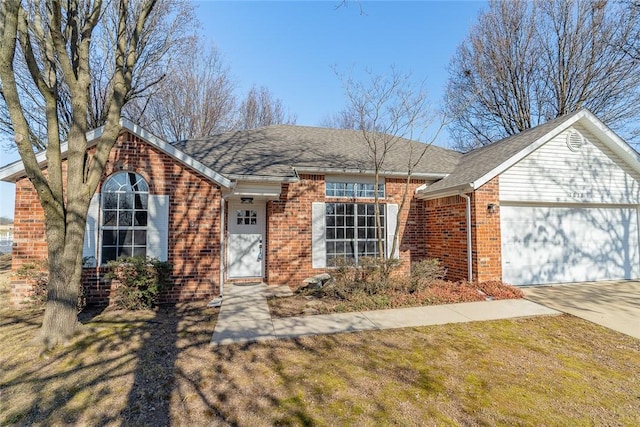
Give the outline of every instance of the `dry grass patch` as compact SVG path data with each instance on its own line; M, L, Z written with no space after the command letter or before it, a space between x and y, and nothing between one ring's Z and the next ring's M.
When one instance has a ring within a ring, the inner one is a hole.
M0 335L0 425L256 425L631 425L640 425L640 341L569 316L545 317L312 337L213 348L208 345L215 315L211 308L189 306L140 312L108 312L96 314L86 323L88 331L68 346L41 356L26 344L40 323L40 312L2 310Z
M13 254L9 253L4 254L0 253L0 272L3 271L9 270L11 266L12 255Z

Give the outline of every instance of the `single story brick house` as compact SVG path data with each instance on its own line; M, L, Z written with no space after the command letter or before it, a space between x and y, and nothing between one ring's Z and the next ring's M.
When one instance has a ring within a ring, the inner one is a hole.
M280 125L170 143L123 119L118 145L113 149L101 184L91 203L85 237L85 291L90 301L105 302L109 291L101 265L121 255L140 255L172 262L174 286L164 297L167 301L210 298L224 293L224 284L233 281L261 281L271 284L299 285L305 278L330 270L334 259L377 255L373 201L376 190L380 198L386 252L390 252L392 239L397 238L397 251L389 256L399 257L406 273L413 262L436 257L447 267L449 279L500 280L517 285L640 278L639 214L640 204L640 156L588 110L582 110L465 154L431 145L416 167L409 185L409 200L401 211L399 207L405 187L408 155L425 147L420 142L401 140L387 156L379 185L375 188L373 168L363 136L359 131ZM16 183L16 204L14 221L13 270L46 257L43 213L20 161L0 167L0 180ZM14 277L12 299L15 304L28 297L31 285ZM90 143L101 134L99 128L88 135ZM400 225L397 237L393 232L398 221ZM47 167L43 153L37 158Z

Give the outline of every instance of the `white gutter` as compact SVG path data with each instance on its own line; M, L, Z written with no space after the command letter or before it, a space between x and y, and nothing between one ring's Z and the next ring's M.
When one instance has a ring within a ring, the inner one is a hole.
M461 193L472 192L475 188L475 183L467 183L451 187L446 187L442 189L430 192L428 185L424 185L417 188L415 192L415 198L423 200L429 200L446 197L457 195Z
M468 277L468 281L473 282L472 252L472 243L471 220L471 197L464 193L462 191L458 194L466 200L466 211L467 233L467 249Z
M220 292L219 296L222 297L223 295L224 282L225 272L225 228L226 208L225 210L226 201L224 197L221 197L221 217L220 240Z
M299 177L283 177L271 176L249 175L229 174L228 177L232 180L252 182L262 182L287 183L292 183L299 182Z
M297 166L294 169L299 173L309 173L332 174L351 174L355 175L359 174L368 175L374 175L376 171L367 169L343 168L303 167ZM428 173L412 172L411 177L418 179L441 179L449 175L449 173ZM408 172L395 171L380 171L380 176L389 177L406 177Z

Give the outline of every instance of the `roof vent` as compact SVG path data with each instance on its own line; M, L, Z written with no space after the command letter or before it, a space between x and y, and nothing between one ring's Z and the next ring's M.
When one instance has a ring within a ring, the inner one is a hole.
M567 145L570 150L575 152L580 150L584 144L584 138L577 130L571 130L567 135Z

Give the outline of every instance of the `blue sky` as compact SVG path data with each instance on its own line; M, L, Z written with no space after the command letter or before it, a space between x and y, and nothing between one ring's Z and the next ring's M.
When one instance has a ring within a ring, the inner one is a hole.
M208 41L215 43L240 93L245 93L252 85L265 86L297 117L297 124L315 126L326 116L343 108L345 100L341 83L333 71L334 67L344 73L351 72L355 78L367 68L378 74L386 73L393 64L401 72L411 72L417 81L425 80L434 107L440 103L447 80L447 66L458 45L463 41L480 12L487 4L483 1L417 1L411 2L389 1L359 2L351 0L345 6L338 8L339 0L274 2L266 1L200 1L196 2L202 32ZM0 216L13 217L14 185L0 182ZM0 166L18 159L15 153L0 151ZM445 133L437 143L446 147L448 141Z

